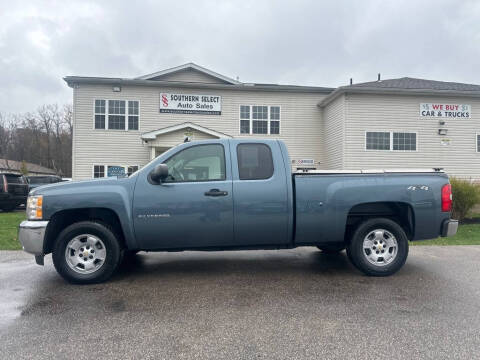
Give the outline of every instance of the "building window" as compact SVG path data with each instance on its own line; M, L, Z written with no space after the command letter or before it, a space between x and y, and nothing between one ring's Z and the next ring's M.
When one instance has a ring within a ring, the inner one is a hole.
M103 165L94 165L94 173L93 171L94 178L101 178L105 177L105 166Z
M366 150L408 151L416 151L417 147L417 133L397 132L366 132Z
M138 171L138 166L128 166L127 171L127 175L129 176L135 172Z
M255 134L267 134L268 132L268 107L266 106L252 106L252 133Z
M250 134L250 106L241 105L240 108L240 130L241 134Z
M390 132L367 132L366 135L366 149L369 150L390 150Z
M105 100L95 100L95 116L94 114L95 120L95 129L105 129L105 115L106 111L105 106Z
M408 151L416 151L416 133L401 133L393 132L393 150Z
M139 102L137 101L128 101L128 129L131 130L138 130L139 107Z
M129 176L135 172L138 171L139 167L138 165L125 166L121 165L94 165L93 168L93 177L96 178L101 178L108 177L108 170L112 168L113 167L117 168L119 167L124 169L126 174Z
M271 106L270 109L270 134L279 134L280 130L280 107L276 106Z
M246 105L240 105L240 134L280 134L280 107L276 106L260 106L256 105L252 106Z
M108 100L108 129L125 130L125 100Z
M239 144L237 147L237 156L239 175L239 180L252 180L267 179L272 176L274 171L272 154L270 147L264 144Z
M129 100L112 100L96 99L94 103L94 125L95 129L131 130L139 130L139 101Z
M477 148L477 152L480 152L480 134L477 134L476 137Z

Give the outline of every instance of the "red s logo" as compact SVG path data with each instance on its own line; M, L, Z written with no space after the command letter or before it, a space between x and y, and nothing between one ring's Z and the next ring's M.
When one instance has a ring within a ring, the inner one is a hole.
M168 99L166 94L162 94L161 96L163 105L164 107L168 107Z

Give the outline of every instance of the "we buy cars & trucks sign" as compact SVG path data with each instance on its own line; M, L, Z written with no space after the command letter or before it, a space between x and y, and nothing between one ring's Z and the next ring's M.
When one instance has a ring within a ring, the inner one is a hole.
M170 93L160 93L160 113L171 113L194 114L221 115L221 96L213 95L200 95L192 94Z
M467 104L459 104L437 103L420 103L420 115L423 117L431 117L454 118L471 118L471 105Z

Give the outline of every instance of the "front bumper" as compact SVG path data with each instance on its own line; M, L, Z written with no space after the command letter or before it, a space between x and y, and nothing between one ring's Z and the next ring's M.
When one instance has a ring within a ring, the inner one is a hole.
M450 219L451 220L445 220L442 225L442 231L441 236L444 237L448 237L453 236L457 233L458 225L458 220L454 220Z
M36 256L37 257L43 257L44 253L44 244L45 232L49 221L24 221L19 225L18 238L22 246L23 250Z

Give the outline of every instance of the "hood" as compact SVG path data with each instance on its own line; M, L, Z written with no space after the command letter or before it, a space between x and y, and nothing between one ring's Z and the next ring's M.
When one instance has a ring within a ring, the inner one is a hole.
M88 180L81 180L55 183L38 186L32 189L29 195L46 195L52 192L62 191L71 192L85 190L92 186L98 187L99 186L109 186L117 184L121 181L127 181L130 179L126 177L124 178L109 177L111 178L104 178Z

